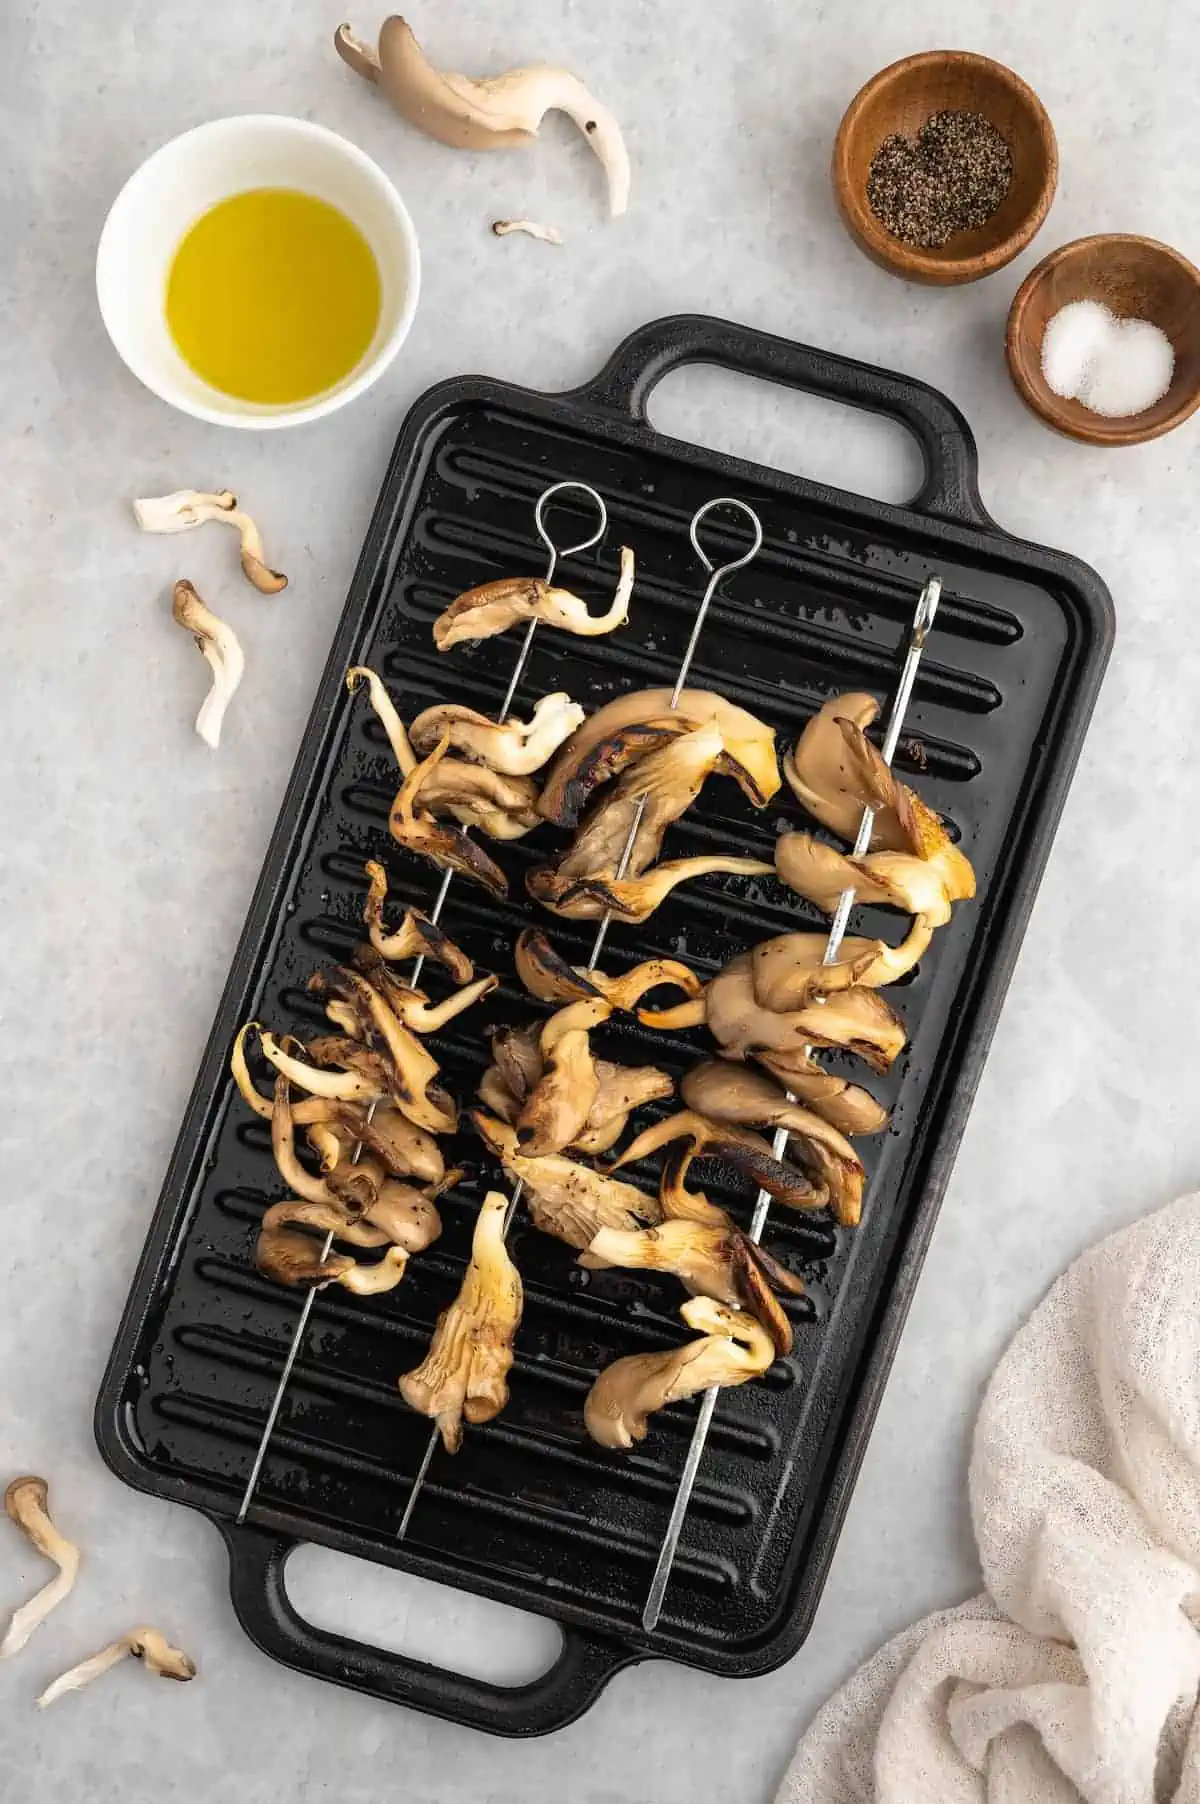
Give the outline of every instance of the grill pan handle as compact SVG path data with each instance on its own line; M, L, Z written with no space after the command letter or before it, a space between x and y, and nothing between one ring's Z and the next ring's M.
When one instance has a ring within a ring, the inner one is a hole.
M673 369L698 362L721 366L897 419L916 438L924 458L925 481L909 506L922 513L992 530L996 529L978 494L976 444L966 419L943 394L919 380L709 315L674 315L646 324L626 338L593 381L577 392L580 400L631 416L637 424L648 427L647 401L656 384Z
M613 1674L638 1657L623 1644L564 1625L562 1654L546 1672L530 1683L507 1688L310 1626L295 1610L285 1588L284 1568L298 1542L262 1530L220 1522L230 1555L230 1588L235 1611L248 1636L266 1654L302 1672L479 1729L514 1737L544 1734L566 1726L584 1712Z

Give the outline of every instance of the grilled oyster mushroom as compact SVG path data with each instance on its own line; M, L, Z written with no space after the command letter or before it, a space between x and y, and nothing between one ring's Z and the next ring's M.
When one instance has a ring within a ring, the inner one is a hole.
M575 827L586 800L597 786L624 768L628 761L668 739L710 721L719 728L724 749L716 768L735 779L754 806L763 807L781 786L773 730L752 715L711 691L684 688L672 709L672 692L665 687L623 695L596 711L560 750L546 778L539 804L543 816L561 826Z
M565 1145L572 1153L595 1155L608 1150L619 1139L631 1113L645 1103L668 1098L675 1088L669 1074L653 1066L629 1067L602 1059L592 1060L597 1092L584 1124ZM479 1100L490 1113L515 1127L524 1107L543 1075L544 1064L537 1038L529 1030L501 1029L492 1039L493 1062L485 1072L478 1089Z
M344 1047L347 1058L372 1059L379 1073L379 1079L352 1068L336 1068L340 1061L331 1055L330 1042L314 1042L306 1049L313 1060L312 1064L285 1049L268 1030L259 1028L259 1040L263 1054L276 1069L300 1088L326 1101L371 1104L387 1094L387 1078L383 1062L349 1040L336 1042L339 1051ZM321 1066L317 1055L328 1051L330 1058L329 1066ZM293 1120L302 1119L298 1108L293 1115Z
M259 1234L256 1252L256 1266L263 1275L293 1288L314 1289L334 1282L359 1295L376 1294L394 1288L402 1279L410 1255L403 1247L390 1245L377 1264L360 1265L349 1255L331 1252L322 1260L322 1244L310 1235L287 1227L264 1228Z
M262 1033L259 1022L252 1021L243 1024L236 1035L230 1061L230 1070L241 1097L259 1117L270 1121L274 1102L257 1090L249 1071L246 1053L246 1042L250 1033ZM343 1105L334 1100L316 1095L308 1095L292 1105L292 1117L295 1124L308 1126L335 1121Z
M365 666L355 666L348 669L345 680L347 689L352 696L363 683L367 685L370 702L384 730L394 757L402 775L406 778L417 769L418 760L409 740L407 732L382 680L374 670Z
M346 997L357 1008L369 1038L388 1063L391 1077L391 1094L398 1108L414 1123L432 1133L451 1132L455 1124L452 1110L448 1119L444 1097L433 1088L439 1067L418 1036L401 1021L385 996L360 973L349 967L339 967L333 979Z
M537 789L532 777L504 775L485 766L447 757L442 760L421 787L421 806L436 816L449 816L465 827L474 827L492 839L504 841L522 838L543 823L536 807Z
M615 978L598 970L572 966L555 951L547 935L539 929L525 929L515 944L515 965L526 991L540 1000L563 1002L591 996L603 996L615 1011L632 1011L647 992L661 985L678 988L688 996L698 995L703 986L699 977L679 961L663 958L646 961Z
M769 1331L777 1354L786 1354L793 1346L790 1325L774 1294L773 1286L795 1296L803 1292L803 1282L762 1253L744 1232L728 1221L722 1223L673 1218L653 1227L635 1230L601 1229L578 1261L586 1269L624 1268L653 1270L673 1274L691 1292L749 1312Z
M363 1217L356 1217L332 1201L326 1203L289 1198L272 1205L262 1217L261 1231L269 1237L281 1228L310 1228L324 1234L332 1234L346 1244L357 1248L378 1249L388 1244L390 1238L383 1229L372 1225Z
M499 986L499 978L493 974L484 975L454 991L437 1004L431 1003L426 993L399 978L372 947L360 944L353 953L354 964L362 975L380 992L395 1015L411 1032L422 1036L439 1031L451 1020L494 991ZM332 986L328 973L315 973L309 980L307 988L315 994L326 994Z
M417 910L407 909L399 929L389 932L384 925L383 910L388 891L388 876L383 866L372 859L363 867L370 883L364 904L363 917L372 947L383 959L395 962L423 957L441 964L459 985L469 983L475 974L472 962L438 926Z
M411 1408L434 1419L448 1452L459 1451L464 1419L473 1425L493 1419L508 1401L507 1376L513 1362L513 1343L524 1305L521 1278L504 1244L504 1223L508 1200L500 1192L490 1191L481 1206L474 1231L471 1257L456 1300L439 1316L429 1350L422 1364L399 1380L400 1393Z
M717 1386L735 1386L765 1373L773 1362L776 1348L768 1332L750 1315L701 1296L692 1299L680 1309L685 1322L702 1337L667 1352L629 1356L612 1362L598 1377L585 1402L585 1423L592 1438L608 1448L627 1450L647 1435L649 1416L657 1410Z
M748 875L773 875L774 865L744 856L714 855L668 860L633 880L597 878L578 881L552 900L553 880L536 870L527 874L527 886L531 895L556 914L569 919L599 919L608 911L616 918L631 923L645 922L675 886L684 882L711 874Z
M776 1013L760 1005L754 992L752 954L737 955L706 988L703 998L706 1024L721 1048L738 1060L752 1053L792 1053L804 1045L836 1047L856 1053L876 1070L886 1071L903 1049L907 1037L903 1024L878 991L859 986L830 994L795 1010Z
M865 1135L880 1131L887 1124L887 1111L867 1092L824 1070L808 1048L793 1060L762 1058L769 1070L778 1065L774 1076L722 1059L706 1060L686 1073L680 1088L687 1105L710 1117L752 1127L802 1127L802 1120L811 1110L845 1134ZM800 1089L807 1079L813 1083L810 1093L802 1096ZM820 1079L826 1079L830 1089L823 1094Z
M905 939L895 948L880 940L848 935L842 940L836 961L828 965L822 963L829 936L822 933L788 933L759 943L752 950L753 985L757 1002L777 1013L799 1008L814 1000L858 985L875 989L891 984L914 967L929 947L934 927L921 915L915 918Z
M336 1124L350 1139L352 1144L362 1144L382 1163L386 1171L396 1177L412 1177L424 1184L439 1184L445 1174L444 1160L435 1137L406 1118L392 1103L378 1106L369 1118L366 1111L343 1105L337 1113Z
M36 1699L37 1709L44 1709L67 1693L81 1689L128 1656L135 1658L151 1674L180 1682L190 1681L196 1674L196 1665L182 1650L172 1646L161 1632L146 1624L134 1628L121 1638L79 1663L50 1684Z
M858 903L894 906L924 920L931 929L948 923L953 903L975 894L974 872L967 858L948 841L928 859L909 852L879 851L854 859L803 831L783 834L776 842L776 869L783 883L831 915L845 889L854 889Z
M585 1133L577 1136L573 1143L577 1150L590 1153L606 1150L618 1138L631 1114L638 1108L650 1102L667 1099L674 1093L674 1083L669 1073L653 1066L631 1067L598 1058L595 1062L597 1093L585 1125ZM612 1135L601 1145L596 1137Z
M295 1127L291 1106L291 1087L287 1076L281 1073L276 1077L271 1120L272 1151L280 1175L295 1195L306 1202L336 1209L341 1206L322 1177L315 1177L304 1168L297 1155L295 1145Z
M623 774L610 795L599 800L580 827L570 848L552 865L530 874L529 888L543 901L553 902L581 879L640 876L658 857L667 828L691 806L722 752L720 734L710 721L683 734L659 750L647 754Z
M517 1142L530 1157L557 1152L572 1142L587 1123L598 1094L598 1078L589 1040L590 1030L610 1018L611 1006L600 997L571 1002L545 1021L539 1036L539 1052L545 1068L521 1106L517 1121Z
M501 725L473 709L457 705L436 705L422 712L412 723L408 734L415 750L422 755L433 749L444 734L449 734L451 749L499 773L524 777L538 772L585 719L585 710L564 692L556 692L539 699L528 722L510 716Z
M445 754L449 740L444 738L435 750L406 776L392 804L389 819L390 831L398 843L443 868L449 868L472 879L499 899L508 896L507 879L486 853L460 828L433 820L424 811L423 789Z
M560 1154L537 1157L522 1155L513 1128L478 1108L470 1116L483 1141L504 1166L511 1178L523 1181L529 1215L538 1228L583 1251L603 1226L628 1228L662 1219L659 1202L634 1186L601 1173Z
M502 633L517 622L535 619L545 625L580 636L600 636L626 623L635 574L634 553L627 547L621 547L619 579L609 608L599 616L590 614L585 602L568 590L550 586L545 580L525 577L506 578L480 585L458 596L434 623L433 635L438 651L443 653L459 643L477 641Z
M37 1552L57 1568L56 1574L29 1601L14 1612L0 1646L0 1660L18 1653L49 1614L68 1596L75 1584L81 1559L80 1549L62 1535L50 1517L48 1506L48 1483L44 1478L28 1475L11 1480L4 1493L4 1508L10 1519L22 1530Z
M741 1128L784 1127L792 1136L791 1150L827 1194L835 1217L843 1226L856 1226L860 1218L866 1171L846 1137L818 1113L793 1101L765 1074L719 1060L707 1061L686 1073L681 1090L691 1109Z
M691 1109L679 1111L642 1131L606 1169L613 1171L639 1160L680 1138L689 1142L690 1159L707 1156L719 1159L769 1193L779 1204L804 1209L822 1207L830 1198L824 1182L811 1183L804 1173L776 1157L769 1143L746 1128L712 1120Z

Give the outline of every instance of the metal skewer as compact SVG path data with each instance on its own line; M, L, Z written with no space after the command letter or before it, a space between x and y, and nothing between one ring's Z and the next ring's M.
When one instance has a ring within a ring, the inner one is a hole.
M603 538L608 526L607 507L598 492L583 482L563 481L549 486L539 497L535 507L536 532L549 552L545 582L551 583L559 560L591 548ZM306 1293L256 1450L252 1466L242 1495L236 1520L243 1523L252 1501L289 1382L296 1363L319 1287L313 1287ZM588 496L598 511L599 525L589 537L563 549L556 547L544 523L547 504L567 490L577 490ZM497 718L499 726L505 724L529 658L538 621L536 616L528 623ZM439 922L453 879L453 869L446 869L428 917L435 927ZM410 986L417 986L427 955L423 952L415 959L409 979ZM329 1257L335 1236L330 1230L322 1245L321 1264ZM356 1144L350 1162L356 1161L363 1151L363 1142ZM369 1121L377 1105L372 1103L366 1116Z
M676 678L669 704L670 712L677 709L716 588L723 578L750 563L761 549L763 534L760 520L752 508L734 497L717 497L700 507L690 523L690 540L709 577ZM754 541L742 557L715 567L699 542L698 529L709 513L720 506L736 509L752 523ZM397 1531L397 1540L404 1539L426 1480L441 1432L433 1425ZM627 871L648 798L640 797L614 875L614 881L621 881ZM610 908L603 911L585 971L591 973L598 964L613 916ZM524 1180L516 1179L504 1216L502 1233L507 1234L524 1189Z
M642 1617L643 1630L649 1634L657 1627L720 1389L714 1386L703 1395ZM940 600L941 580L932 575L923 586L912 622L906 654L883 741L882 756L887 765L892 764L928 634ZM852 886L841 893L831 923L822 964L835 962L857 894ZM748 1236L756 1243L761 1240L771 1203L769 1192L759 1189ZM865 808L851 856L857 859L869 851L876 811ZM783 1158L790 1136L788 1128L777 1129L771 1147L776 1160Z

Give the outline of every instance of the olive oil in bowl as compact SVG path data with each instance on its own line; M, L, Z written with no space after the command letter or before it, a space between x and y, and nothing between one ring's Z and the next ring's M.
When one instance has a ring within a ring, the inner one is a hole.
M178 247L167 278L166 320L179 354L202 380L225 394L258 405L283 406L305 402L334 388L355 369L372 343L381 316L382 284L374 253L361 232L337 207L299 190L266 187L235 194L213 206L193 224Z

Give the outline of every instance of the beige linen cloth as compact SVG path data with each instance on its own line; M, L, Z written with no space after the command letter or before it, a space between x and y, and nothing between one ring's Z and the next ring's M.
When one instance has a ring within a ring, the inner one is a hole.
M986 1589L980 1598L929 1617L886 1645L823 1707L798 1748L776 1804L1078 1804L1200 1804L1200 1196L1192 1194L1088 1250L1058 1281L998 1363L977 1422L970 1468L970 1504Z

